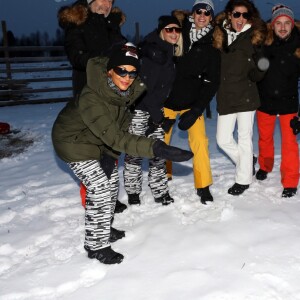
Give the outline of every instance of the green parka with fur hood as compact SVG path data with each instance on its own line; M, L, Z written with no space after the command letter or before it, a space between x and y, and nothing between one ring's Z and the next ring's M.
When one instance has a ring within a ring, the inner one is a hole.
M116 94L107 82L107 74L106 67L108 59L97 57L89 60L87 68L87 85L85 86L79 99L69 102L66 106L59 114L53 126L52 133L52 139L55 150L58 156L63 160L67 162L72 162L90 160L99 160L104 152L105 153L117 158L120 152L125 152L131 155L150 158L154 157L152 147L155 140L140 136L131 135L127 132L131 117L129 106L144 92L145 87L139 78L135 80L130 88L132 93L127 97L123 97Z
M264 42L266 34L266 24L261 20L256 20L248 30L239 34L235 41L228 45L227 33L223 26L226 15L224 12L215 18L216 24L214 35L214 47L221 50L221 75L220 86L217 95L217 109L219 114L222 115L256 110L260 105L259 95L256 82L262 79L265 74L257 68L257 60L261 54L261 48Z

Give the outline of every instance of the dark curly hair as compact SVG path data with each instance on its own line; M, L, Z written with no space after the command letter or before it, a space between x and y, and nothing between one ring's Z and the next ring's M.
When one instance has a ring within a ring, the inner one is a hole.
M248 21L253 21L261 18L258 10L252 1L248 0L229 0L225 7L225 12L228 19L229 14L231 14L234 10L235 7L239 6L243 6L247 8L248 12L250 15L250 20Z

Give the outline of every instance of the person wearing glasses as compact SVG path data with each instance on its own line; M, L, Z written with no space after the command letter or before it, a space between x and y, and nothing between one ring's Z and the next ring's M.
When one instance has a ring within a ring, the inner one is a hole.
M228 193L232 195L239 195L249 188L249 186L252 182L253 172L253 162L254 162L252 137L253 133L253 126L256 109L260 106L260 100L256 82L262 79L269 64L262 62L263 55L262 48L266 35L266 25L261 19L258 11L253 2L248 0L230 0L225 7L225 11L219 14L216 18L216 27L214 33L214 46L221 50L221 81L220 86L217 92L217 107L218 115L216 139L219 146L229 157L234 163L236 167L235 176L235 183L228 189ZM234 137L234 132L237 124L237 142Z
M113 44L125 42L125 38L122 36L120 28L125 21L125 16L120 9L116 7L112 8L115 0L80 0L69 6L65 6L61 7L58 13L59 26L64 30L64 43L65 51L72 66L72 80L73 96L78 98L87 80L86 67L89 59L98 56L104 56ZM116 214L126 209L126 205L118 200L116 206ZM80 183L80 191L83 207L85 204L85 187Z
M130 133L142 136L148 136L157 139L164 140L164 133L168 131L175 121L164 117L163 110L163 104L169 93L175 76L175 66L174 57L178 57L182 55L183 46L180 22L174 16L165 15L158 18L158 25L156 29L147 35L139 46L141 57L141 63L140 76L142 80L146 85L147 89L146 93L136 102L132 121L129 130ZM163 205L167 205L175 201L170 195L168 187L168 181L166 173L165 160L159 157L155 157L149 160L148 184L151 190L155 202ZM124 186L128 196L128 203L132 205L141 203L140 195L142 191L143 176L142 167L142 157L126 154L124 161Z
M87 66L87 83L79 97L71 101L62 109L54 123L52 131L52 139L54 148L59 158L66 162L77 177L87 187L86 200L85 227L85 238L84 247L90 259L96 259L105 264L113 264L120 263L123 259L123 255L114 251L111 247L111 243L125 236L125 232L111 227L115 203L117 198L119 181L116 160L122 151L131 155L151 158L156 157L178 161L184 161L189 159L194 155L190 152L166 145L163 141L142 136L130 134L127 129L131 119L130 107L134 102L145 90L145 85L138 76L139 61L136 49L133 45L127 43L113 49L109 58L98 57L90 59Z
M205 123L203 112L214 96L219 85L220 77L220 51L212 46L214 7L212 0L197 0L194 4L192 10L192 14L183 19L183 28L184 56L181 58L176 67L176 77L170 94L164 105L165 116L173 120L179 115L179 120L178 127L182 130L188 131L188 139L191 150L194 154L193 165L194 181L194 185L197 194L200 198L201 203L205 204L213 200L210 190L210 186L213 182L209 156L208 139L206 134ZM165 136L165 142L169 145L171 141L172 128ZM171 162L167 162L167 166L168 176L172 175ZM172 12L177 15L178 11Z
M270 66L263 80L258 84L261 100L261 105L257 111L257 121L259 136L259 154L258 159L260 168L256 174L256 179L262 181L267 179L268 173L272 171L274 164L274 139L273 137L277 118L279 119L281 134L281 163L280 167L281 177L281 181L283 188L282 197L293 197L296 195L299 182L299 148L296 135L299 131L299 114L300 116L298 83L300 76L300 23L295 21L292 9L282 4L278 4L273 7L271 21L268 25L268 38L266 41L266 56L270 61Z

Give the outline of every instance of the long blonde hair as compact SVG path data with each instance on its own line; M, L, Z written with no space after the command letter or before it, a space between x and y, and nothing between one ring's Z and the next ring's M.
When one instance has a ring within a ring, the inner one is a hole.
M174 56L182 56L183 54L183 40L182 33L180 33L178 41L176 44L177 48L176 46ZM159 36L162 40L166 41L165 40L163 36L162 29L159 34Z

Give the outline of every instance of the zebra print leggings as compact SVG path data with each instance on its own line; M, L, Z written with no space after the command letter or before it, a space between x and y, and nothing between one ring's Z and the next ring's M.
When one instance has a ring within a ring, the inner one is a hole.
M95 160L90 160L86 161L67 163L74 173L85 186L86 188L86 202L85 225L85 246L94 251L109 246L110 228L116 201L117 200L119 179L117 165L114 169L110 181L107 177L101 167L99 161Z
M143 181L142 162L143 158L139 157L131 156L126 153L124 160L124 187L128 195L129 194L140 194L142 190L142 179ZM168 180L166 175L166 171L165 160L157 157L149 160L149 165L148 182L151 189L152 193L155 198L159 198L168 192ZM131 124L129 128L129 133L141 136L145 136L145 133L148 128L148 121L150 116L148 112L143 111L139 110L135 110L133 118ZM153 134L152 133L149 137L156 139L164 140L164 132L162 128L158 127Z

